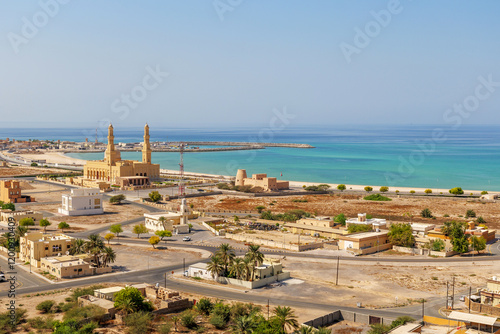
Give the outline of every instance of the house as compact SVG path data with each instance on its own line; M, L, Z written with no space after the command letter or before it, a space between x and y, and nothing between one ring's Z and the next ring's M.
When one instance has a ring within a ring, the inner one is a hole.
M179 213L169 212L164 212L144 214L145 220L145 227L152 231L170 231L174 234L182 234L189 233L188 217L194 217L194 215L190 214L186 204L185 199L183 199L181 204Z
M9 218L13 218L17 224L20 220L26 218L32 218L36 225L42 218L43 220L43 214L39 212L36 212L32 210L18 210L14 211L8 210L0 210L0 221L4 221L7 222Z
M19 181L0 180L0 201L7 203L22 203L33 202L36 200L30 196L23 195L21 190Z
M108 266L99 268L96 267L91 264L89 255L85 254L82 254L74 256L67 255L63 256L45 257L40 260L42 270L46 271L59 278L71 278L87 276L112 272L112 268Z
M21 261L28 262L37 268L41 268L41 260L42 258L55 256L66 253L71 247L72 242L74 239L66 235L58 233L44 234L41 232L32 232L20 237L20 245L19 258Z
M62 207L57 210L61 214L70 216L93 215L102 214L104 213L102 199L102 194L100 194L99 190L93 189L71 189L71 194L62 194Z
M302 218L295 222L287 222L283 225L294 234L309 234L315 236L319 236L329 238L337 238L341 235L348 234L348 230L340 224L335 222L329 217L321 216L322 217L310 218Z
M357 218L351 218L346 220L346 226L348 227L353 224L360 225L369 225L373 227L373 229L377 229L386 226L386 220L384 219L372 218L368 218L366 217L366 213L360 213Z
M339 236L339 249L355 251L354 252L361 255L373 253L391 248L392 246L388 239L388 231L383 231L379 232L367 232L345 235Z
M487 281L487 285L486 289L483 289L479 290L479 294L481 299L481 303L483 304L490 305L496 307L500 307L500 280L498 277L494 276L492 278Z
M198 277L204 279L210 280L213 279L212 274L208 271L207 267L207 263L200 262L189 266L187 275L190 277Z
M421 236L422 237L426 235L427 233L435 228L435 224L421 223L411 223L412 233L415 235Z

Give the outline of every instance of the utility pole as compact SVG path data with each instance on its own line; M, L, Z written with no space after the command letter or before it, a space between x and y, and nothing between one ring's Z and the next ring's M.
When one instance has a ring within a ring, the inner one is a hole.
M337 266L336 270L337 268L336 273L336 285L338 285L339 268L339 256L337 256Z
M183 258L183 275L185 275L185 258Z
M452 293L452 309L454 309L454 296L455 280L455 276L453 276L453 280Z
M446 300L446 309L448 309L449 297L449 283L447 280L447 285Z
M424 324L424 317L425 313L424 311L425 305L424 307L425 303L425 299L423 297L422 300L422 321Z
M166 271L164 276L165 280L165 289L167 286L167 275Z
M270 315L270 311L269 298L267 304L268 321L269 321Z
M468 304L468 311L470 314L471 308L471 287L469 287L469 291Z

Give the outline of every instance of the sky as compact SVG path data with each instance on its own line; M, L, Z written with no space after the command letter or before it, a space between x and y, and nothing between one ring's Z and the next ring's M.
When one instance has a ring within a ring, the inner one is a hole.
M82 0L1 1L0 25L0 127L95 127L112 122L115 127L140 127L146 122L157 127L208 127L212 128L285 125L292 126L337 126L343 124L500 124L500 67L497 62L500 51L500 1L426 0L377 1L329 0L306 1L286 0L184 0L180 1Z

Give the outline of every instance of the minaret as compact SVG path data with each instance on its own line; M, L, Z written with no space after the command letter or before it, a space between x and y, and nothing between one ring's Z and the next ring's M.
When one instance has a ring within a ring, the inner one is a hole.
M142 162L145 163L151 164L151 153L150 142L149 127L147 123L144 128L144 140L142 152Z
M113 125L112 127L111 123L108 128L108 141L107 148L105 152L105 159L104 161L110 166L111 166L115 165L116 161L122 160L121 159L120 152L115 150L114 143Z

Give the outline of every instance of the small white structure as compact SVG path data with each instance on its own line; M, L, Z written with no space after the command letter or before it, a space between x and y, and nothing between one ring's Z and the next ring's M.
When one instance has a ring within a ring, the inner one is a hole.
M188 276L191 277L199 277L203 279L212 280L213 278L211 274L208 270L207 267L207 263L203 263L201 262L189 266L188 271Z
M425 236L426 235L428 231L432 230L435 228L435 224L419 223L411 223L412 233L416 235L423 236Z
M187 225L188 223L189 209L187 205L186 200L184 197L181 202L180 211L181 216L180 225Z
M145 220L144 226L152 231L170 231L174 234L182 234L189 233L189 225L180 223L182 222L183 215L178 213L168 212L158 212L160 213L148 214L144 214Z
M347 228L350 224L367 225L372 225L374 229L376 229L386 225L386 219L381 219L375 218L367 219L366 214L366 213L360 214L362 213L359 213L357 218L351 218L346 221L346 224Z
M102 199L102 194L100 194L99 190L93 189L72 189L70 194L62 194L62 207L57 210L61 214L70 216L91 215L104 214Z

